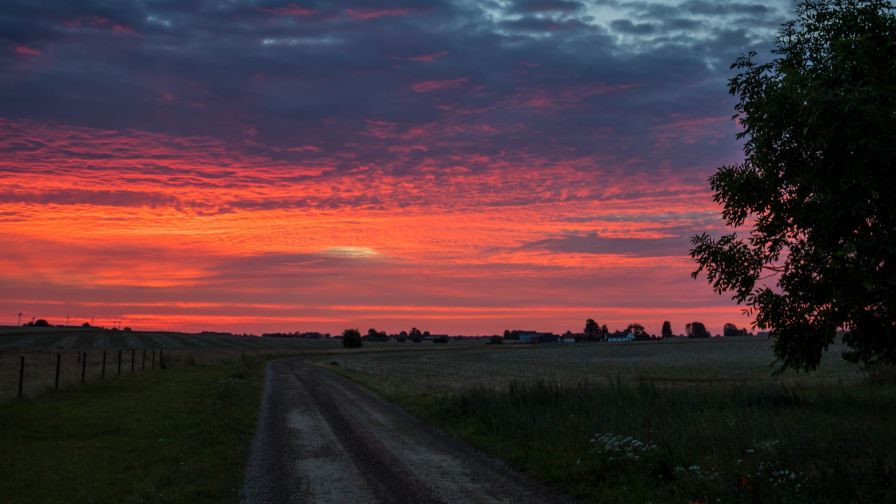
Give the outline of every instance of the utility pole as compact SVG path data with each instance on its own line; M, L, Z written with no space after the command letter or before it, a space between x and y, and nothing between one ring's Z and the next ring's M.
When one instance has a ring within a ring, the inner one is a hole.
M19 312L18 315L18 320L17 325L20 326L21 326L21 322L22 312Z

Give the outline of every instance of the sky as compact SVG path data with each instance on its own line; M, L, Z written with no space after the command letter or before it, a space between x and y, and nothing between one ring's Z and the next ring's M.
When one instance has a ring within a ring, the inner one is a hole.
M616 330L636 321L657 334L664 319L680 334L687 322L702 321L716 334L725 322L751 323L728 295L717 296L702 278L690 278L689 235L726 232L706 179L718 168L743 159L727 83L735 57L752 50L767 56L779 25L794 13L790 1L645 0L391 1L62 1L5 0L0 8L0 325L41 318L51 321L153 329L265 332L379 328L395 332L415 326L438 334L493 334L508 329L580 332L589 317Z

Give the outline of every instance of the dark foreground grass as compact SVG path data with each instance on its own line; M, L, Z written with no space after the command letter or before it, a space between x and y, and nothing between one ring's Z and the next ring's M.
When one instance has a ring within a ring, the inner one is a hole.
M561 491L587 502L652 502L793 503L896 502L896 387L828 385L808 388L786 388L768 384L664 387L640 385L558 387L551 384L513 384L502 390L473 389L448 396L425 395L392 397L410 410Z
M219 503L236 502L264 384L264 364L259 360L239 364L198 366L130 376L94 383L78 389L45 395L36 399L0 404L0 501L7 503L85 503L198 502Z

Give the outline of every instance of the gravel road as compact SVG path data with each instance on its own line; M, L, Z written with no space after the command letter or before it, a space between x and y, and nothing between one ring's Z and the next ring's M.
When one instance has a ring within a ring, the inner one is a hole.
M300 359L283 359L269 363L264 397L241 496L244 504L275 503L502 503L559 503L567 501L497 461L417 420L399 408L383 400L355 383L316 367L304 365Z

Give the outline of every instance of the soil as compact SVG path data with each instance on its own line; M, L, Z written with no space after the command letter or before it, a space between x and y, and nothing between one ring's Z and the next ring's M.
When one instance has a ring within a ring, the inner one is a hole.
M265 393L241 497L244 504L281 503L552 503L570 502L501 463L431 427L351 381L316 367L304 365L301 359L283 359L269 363Z

